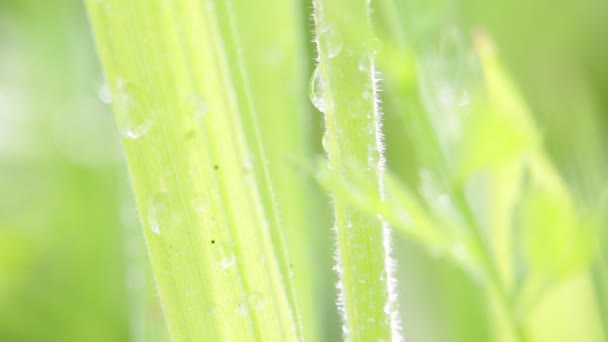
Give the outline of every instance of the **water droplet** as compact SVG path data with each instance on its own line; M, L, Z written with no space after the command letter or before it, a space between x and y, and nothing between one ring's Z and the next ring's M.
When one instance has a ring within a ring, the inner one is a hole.
M150 199L147 212L148 224L152 232L156 234L161 234L161 226L163 226L171 221L171 215L168 204L168 197L167 193L163 192L159 192L152 196Z
M342 329L343 334L346 336L348 336L350 334L351 330L349 326L345 324L343 324Z
M397 302L395 301L389 300L385 305L383 310L385 314L389 315L396 311L397 309Z
M236 263L236 258L233 249L229 246L223 243L216 243L213 248L213 252L215 260L220 267L224 269L228 269Z
M322 148L327 152L329 152L329 144L328 140L329 140L327 132L325 132L322 137Z
M249 310L245 302L242 301L237 304L236 313L241 316L246 316L249 314Z
M202 97L197 94L193 94L186 99L185 106L188 111L192 116L195 121L197 121L203 118L207 111L207 107Z
M116 89L111 100L115 103L115 114L116 122L123 137L134 140L143 136L148 133L155 122L155 114L148 111L144 111L141 105L133 95L132 86L128 85L124 80L119 79L116 83Z
M315 69L311 78L309 91L310 99L313 104L320 112L325 113L327 109L327 106L324 95L324 86L321 73L321 68L319 64Z
M262 309L265 305L264 295L260 292L252 292L248 297L249 304L254 310L258 310Z
M194 210L198 212L204 212L206 209L207 208L206 201L205 199L201 197L197 197L197 198L192 199L191 204Z
M329 58L334 58L338 56L342 50L344 45L341 34L337 28L333 25L327 25L321 28L319 37L321 44L321 49L326 53Z
M99 88L98 93L98 97L101 102L105 104L111 104L112 102L112 97L110 88L108 84L104 82Z

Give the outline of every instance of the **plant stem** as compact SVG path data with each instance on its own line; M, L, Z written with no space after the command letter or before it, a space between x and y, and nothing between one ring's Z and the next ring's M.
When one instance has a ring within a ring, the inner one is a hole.
M304 47L300 42L302 26L295 18L299 18L297 0L284 1L262 0L254 2L247 0L229 0L217 2L215 7L219 17L230 19L219 22L229 56L230 69L234 71L236 96L241 107L243 123L249 144L252 148L251 165L256 175L266 213L276 227L283 229L272 229L274 246L288 245L289 255L284 248L278 248L277 253L282 254L281 267L285 283L299 294L290 293L292 307L297 307L305 340L318 340L318 332L314 318L315 303L321 300L321 294L312 290L313 280L317 267L310 249L315 231L315 216L311 214L311 201L310 184L306 184L290 163L290 159L311 159L310 114L310 103L300 96L305 90L307 72L301 67ZM264 20L259 15L250 15L262 7Z
M263 198L270 191L268 183L258 183L249 159L250 155L260 155L260 149L250 148L241 111L244 106L235 95L235 81L227 60L232 54L225 42L233 38L222 36L214 1L110 0L88 0L87 5L102 62L112 94L116 120L120 129L155 277L172 340L177 341L228 340L265 340L292 341L302 339L293 297L284 265L288 264L279 241L280 228Z
M378 82L375 61L378 41L373 39L369 17L368 1L364 0L344 0L336 1L314 0L314 12L318 58L319 63L312 80L311 96L318 109L325 113L326 132L323 138L331 169L339 174L347 175L351 160L366 166L365 176L378 185L376 190L382 195L383 191L384 156L381 140L381 115L378 103ZM393 262L390 256L390 230L382 218L366 216L335 196L334 200L335 228L337 244L337 263L335 267L339 277L339 295L338 304L342 315L344 337L351 341L400 340L399 323L394 279L392 273Z

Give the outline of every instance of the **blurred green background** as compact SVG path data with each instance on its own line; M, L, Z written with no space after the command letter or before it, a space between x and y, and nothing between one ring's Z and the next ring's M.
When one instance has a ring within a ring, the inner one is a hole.
M101 101L103 80L82 1L75 0L0 0L0 194L0 341L166 341L161 310L149 275L149 268L123 157L109 106ZM604 0L495 0L393 0L410 60L402 63L420 68L455 31L466 46L473 30L484 27L494 38L503 61L533 112L550 155L578 201L602 207L605 196L606 139L603 133L608 123L608 2ZM404 332L410 341L492 341L491 322L478 289L462 270L445 260L433 258L418 245L396 235L396 242ZM571 280L554 292L556 299L540 308L538 340L583 341L607 340L599 310L608 306L605 298L596 297L584 287L589 280L603 285L601 277L586 274ZM403 131L403 114L391 110L391 92L388 88L385 109L389 166L406 182L417 170L412 170ZM388 20L380 11L379 34ZM606 245L608 230L602 225L602 244ZM385 40L385 51L390 50L392 41ZM407 72L385 78L409 76Z

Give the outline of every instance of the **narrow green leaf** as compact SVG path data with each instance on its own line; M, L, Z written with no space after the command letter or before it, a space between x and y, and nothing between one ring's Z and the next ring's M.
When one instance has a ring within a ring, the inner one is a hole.
M323 228L311 212L314 195L311 190L312 185L292 164L292 160L302 160L306 163L312 154L312 107L306 96L308 72L303 66L307 47L304 33L306 16L301 10L299 1L291 0L277 2L273 0L232 0L217 2L216 10L221 18L231 18L220 23L223 37L234 37L224 41L228 46L230 68L237 71L235 85L238 102L242 104L243 122L248 140L253 149L250 162L259 183L271 185L261 188L263 202L266 209L268 215L281 223L283 236L275 236L276 240L285 240L289 253L283 266L285 274L293 274L293 283L298 294L297 304L301 316L305 340L319 340L319 320L315 320L321 313L316 304L323 300L323 291L312 291L322 266L315 262L317 255L309 252L313 239Z
M245 122L246 104L240 103L234 83L243 81L241 71L231 69L229 61L239 47L238 39L222 30L215 1L109 0L88 0L87 4L102 61L111 91L117 124L121 132L156 280L172 339L177 341L232 340L265 340L288 341L301 339L294 296L287 273L285 256L275 209L266 207L264 199L271 191L269 182L257 183L258 174L267 172L253 167L251 159L259 163L264 158L259 144L248 142Z

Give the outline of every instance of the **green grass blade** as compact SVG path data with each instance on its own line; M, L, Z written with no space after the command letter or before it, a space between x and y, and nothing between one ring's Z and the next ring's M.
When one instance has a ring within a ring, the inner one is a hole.
M316 303L321 302L320 291L313 291L313 279L318 272L318 263L314 262L315 254L309 252L313 237L321 228L311 214L311 181L306 182L293 164L294 160L309 160L312 154L311 113L310 103L305 96L308 73L302 66L305 52L303 25L298 2L294 0L277 2L272 0L251 1L247 0L218 1L216 9L220 18L230 18L220 22L220 29L228 47L230 67L237 79L235 85L238 102L243 105L241 110L248 140L253 148L251 162L259 183L268 185L260 188L268 217L274 218L277 227L281 221L284 236L275 234L276 243L281 245L285 241L289 248L289 258L283 258L282 273L294 276L284 279L292 282L299 295L297 304L302 321L306 340L318 340L314 317L319 315L313 313Z
M326 129L323 144L328 156L330 169L339 174L346 174L350 160L365 164L365 177L373 180L376 185L375 192L383 193L384 158L381 137L381 114L378 102L378 77L375 64L375 55L378 51L378 42L372 34L367 1L334 1L314 0L314 14L319 63L311 81L311 93L312 101L320 111L324 112ZM353 341L400 340L399 321L396 302L395 281L392 274L393 262L390 255L390 229L381 218L368 216L337 196L334 196L335 231L337 239L337 263L335 267L339 277L338 288L339 292L338 305L342 315L344 338Z
M171 2L158 0L98 1L90 0L87 4L99 50L111 91L117 124L122 134L132 180L145 231L146 240L172 340L271 340L284 341L297 340L300 336L293 296L284 271L285 259L276 239L278 227L276 221L267 214L263 197L270 189L259 187L250 159L253 154L259 157L260 150L248 146L242 110L245 104L239 103L228 58L234 54L228 49L237 47L223 44L233 38L222 36L214 1L191 1Z

